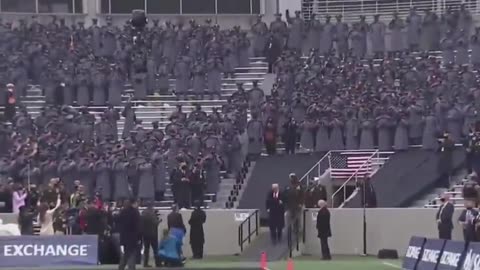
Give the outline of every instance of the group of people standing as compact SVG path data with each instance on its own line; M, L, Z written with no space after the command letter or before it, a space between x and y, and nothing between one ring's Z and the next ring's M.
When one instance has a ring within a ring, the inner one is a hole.
M319 54L328 56L335 55L341 58L349 58L362 59L366 57L383 58L387 53L396 54L406 51L437 51L449 45L459 49L470 44L476 56L480 56L476 38L469 39L474 26L472 16L465 3L457 7L449 6L441 16L437 15L434 11L425 10L423 15L413 6L405 19L396 12L392 13L392 19L386 24L380 14L373 15L373 21L367 22L366 15L359 15L359 21L349 24L343 21L342 15L336 15L334 23L330 14L320 15L313 13L307 22L302 18L300 10L295 12L295 16L291 16L289 10L286 10L286 20L282 20L282 13L275 14L275 19L268 27L260 18L252 25L254 51L256 56L263 56L265 43L268 48L286 48L299 52L308 52L312 50L318 51ZM278 49L270 50L271 53L278 53ZM270 60L275 61L274 57Z
M129 270L134 270L136 265L136 258L140 248L139 243L143 242L144 250L144 258L143 263L144 267L151 267L148 263L150 255L150 246L152 249L156 267L165 266L176 267L183 266L185 259L182 249L183 243L183 239L186 233L186 227L183 221L183 218L176 205L172 205L172 211L167 217L167 227L163 232L162 238L159 242L158 235L158 226L161 221L152 208L148 208L140 214L138 208L138 204L134 201L130 201L125 204L118 214L120 243L123 248L123 254L120 261L118 270L124 270L127 265ZM206 214L200 207L199 203L197 202L189 220L190 230L190 242L194 259L203 259L203 247L205 242L203 225L206 221Z
M290 174L290 185L282 190L277 183L272 184L272 189L267 193L266 202L266 210L268 214L268 223L270 230L271 240L273 245L277 245L282 244L283 238L283 230L286 224L288 230L288 234L292 237L293 241L301 236L302 230L303 210L305 206L307 192L298 180L295 174ZM320 207L317 217L316 226L322 250L322 258L325 260L331 260L331 256L328 243L328 239L332 236L330 225L330 214L324 197L319 197L315 204L307 207Z

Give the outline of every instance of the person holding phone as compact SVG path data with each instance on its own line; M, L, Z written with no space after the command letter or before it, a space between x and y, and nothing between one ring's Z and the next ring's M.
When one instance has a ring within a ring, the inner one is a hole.
M38 220L40 227L40 235L54 235L55 231L54 233L53 222L54 222L53 217L54 212L60 207L61 203L61 197L58 193L57 197L57 201L55 206L51 208L50 208L48 203L46 202L42 202L38 207Z

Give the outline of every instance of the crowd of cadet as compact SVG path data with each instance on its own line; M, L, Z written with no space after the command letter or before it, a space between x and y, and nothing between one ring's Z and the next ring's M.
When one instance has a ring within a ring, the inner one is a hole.
M2 102L7 103L6 117L12 124L2 124L0 134L2 158L0 162L0 176L4 185L11 179L26 186L46 184L51 178L60 177L68 192L73 192L75 180L79 180L88 195L99 193L103 200L119 200L135 196L145 201L162 199L169 178L177 203L187 207L204 193L216 193L222 168L234 174L239 171L246 154L259 155L265 147L269 154L276 153L277 139L283 139L287 153L295 152L297 141L307 151L325 151L333 149L355 149L406 150L410 144L422 144L425 149L437 149L437 136L447 131L456 143L470 134L476 120L480 95L477 78L476 54L480 52L476 34L471 36L471 14L462 5L459 10L450 9L438 19L437 14L427 11L423 17L413 9L405 21L397 16L387 26L377 17L371 25L367 24L364 17L352 26L342 22L338 15L336 24L327 15L325 24L315 17L306 24L298 12L293 18L287 13L287 22L282 21L281 15L267 27L260 17L252 26L251 48L254 55L274 59L270 69L278 76L271 95L267 97L256 82L247 91L241 84L225 105L208 115L199 106L187 116L180 107L170 116L171 123L163 132L155 121L148 131L136 117L134 104L128 101L122 113L112 107L121 103L125 83L132 83L135 99L142 99L156 89L169 89L160 71L165 70L166 76L176 78L176 93L180 99L187 89L218 89L222 76L232 76L235 67L245 65L250 44L247 33L238 28L222 30L208 20L202 26L192 20L188 27L168 22L163 26L156 20L140 34L127 24L120 30L108 17L103 27L94 19L90 28L80 24L67 26L64 20L55 18L45 26L37 22L1 23L0 53L1 62L0 79L11 83ZM36 84L44 91L48 105L34 120L20 101L29 83ZM203 72L192 72L190 62L197 66L209 63L213 58L223 63L218 75L210 69ZM377 29L390 29L392 44L407 44L401 48L389 47L393 54L382 54L386 49L385 31L377 33ZM110 105L98 120L86 107L69 106ZM466 42L472 50L470 60L473 65L467 65L458 45ZM443 45L455 37L454 62L448 60L449 47ZM126 119L123 134L118 136L117 122L122 116ZM444 48L443 62L427 52ZM312 51L306 59L301 56L302 48ZM8 110L11 100L19 109ZM202 81L202 88L195 87L197 81Z
M0 182L5 188L10 183L16 183L26 186L45 186L53 178L59 178L68 193L75 192L76 180L87 197L92 198L95 193L99 194L104 201L120 201L133 197L146 201L162 200L169 184L175 200L182 208L189 208L194 200L203 201L204 193L213 194L218 191L222 170L234 175L240 172L245 158L240 141L240 134L246 125L246 118L234 108L224 114L216 111L208 116L199 106L187 116L180 107L170 116L171 122L163 132L155 121L151 129L145 129L136 118L132 104L128 103L122 113L109 107L98 120L86 108L76 109L67 106L46 108L34 120L23 107L15 116L12 124L8 123L2 125L0 139L2 144L0 164ZM122 136L118 135L117 122L121 113L126 120Z
M233 77L236 67L248 65L250 44L247 34L238 27L223 30L208 19L202 26L192 19L186 27L182 23L174 24L168 21L164 25L160 25L159 20L153 19L153 26L140 30L131 26L129 21L121 28L113 24L112 18L107 16L105 25L100 26L97 19L93 19L90 26L86 27L84 22L68 26L63 18L58 19L54 16L49 24L40 24L35 17L30 24L21 19L18 23L0 22L0 53L1 64L0 80L15 84L17 98L26 95L27 86L31 84L40 86L46 98L47 104L87 106L121 105L123 92L127 83L134 89L134 98L143 99L152 94L168 94L171 89L169 79L176 78L175 92L179 98L191 92L201 97L205 94L220 96L222 77Z
M272 24L273 40L283 49L272 65L272 71L278 77L271 94L262 106L263 119L269 119L263 127L270 128L275 135L268 138L284 138L287 147L294 144L296 133L303 149L310 151L322 151L348 149L406 150L411 145L422 145L424 149L434 150L438 149L438 138L447 132L455 143L461 143L471 135L478 117L477 111L480 104L478 69L480 46L478 42L478 29L471 35L472 22L470 12L462 5L459 10L448 9L439 19L435 13L428 11L422 16L413 8L405 20L395 15L387 27L376 15L373 23L367 24L364 16L351 27L341 21L341 17L337 15L337 23L330 22L330 17L326 15L326 22L321 22L316 16L306 24L297 11L295 19L287 15L288 23L281 21L280 14ZM311 53L306 57L301 57L304 44ZM390 29L390 49L387 45L386 29ZM432 51L441 50L442 58Z

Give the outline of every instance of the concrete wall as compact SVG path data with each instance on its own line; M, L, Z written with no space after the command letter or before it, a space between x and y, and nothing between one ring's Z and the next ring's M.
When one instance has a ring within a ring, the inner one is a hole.
M12 223L17 224L18 222L17 215L12 213L0 213L0 221L1 219L3 224L8 224Z
M367 254L372 255L376 255L380 249L394 249L398 251L400 256L404 255L411 236L421 236L433 238L438 237L438 233L435 219L436 209L416 208L379 208L377 209L366 209L367 231ZM331 225L333 238L330 239L330 249L333 254L352 255L357 255L363 253L363 209L330 209L331 213ZM316 223L316 213L319 209L310 209L305 212L306 218L306 240L303 251L304 254L321 255L319 239L317 238ZM453 239L458 240L463 240L461 228L456 222L461 211L457 209L454 214L454 226Z
M213 209L206 211L207 219L206 223L204 224L205 240L204 253L207 255L232 255L241 253L238 242L238 229L243 220L242 216L248 215L254 212L256 210L242 210L244 209L234 210ZM191 214L190 210L181 211L187 230L187 234L184 240L183 252L184 251L184 256L191 257L192 255L189 243L189 231L190 227L188 223ZM163 229L165 229L167 225L167 216L170 211L161 211L163 221L159 226L159 236L161 236ZM246 223L243 227L243 231L244 239L248 234L248 227ZM251 218L251 226L252 232L255 227L255 219ZM252 236L252 241L257 236ZM244 244L248 246L248 242Z
M436 209L416 208L379 208L379 209L366 209L367 229L367 254L376 255L381 248L396 249L400 256L404 255L411 235L436 238L438 234L435 219ZM256 210L207 210L207 221L204 226L206 243L205 244L205 255L232 255L240 253L240 248L238 244L238 228L244 217L254 212ZM357 255L363 253L363 209L331 209L331 224L333 237L329 240L332 253L338 255ZM306 242L301 253L313 255L320 255L320 247L316 229L316 217L317 209L308 209L305 213ZM187 236L184 241L184 254L188 257L192 255L189 243L189 228L188 221L190 217L191 211L187 210L181 212L187 227ZM462 231L456 221L461 211L457 209L454 214L454 221L455 227L453 235L454 240L463 240ZM16 215L10 214L0 214L3 223L16 223ZM161 211L163 221L159 227L159 234L166 226L166 217L170 211ZM248 227L245 223L243 230L246 238ZM255 219L251 220L251 229L255 229Z
M206 210L207 220L204 226L205 240L204 252L208 255L232 255L240 253L240 247L238 243L238 229L244 218L254 212L256 210L225 210L220 209L216 210ZM184 245L183 250L186 257L191 257L192 255L189 243L189 231L190 227L188 223L191 213L190 209L189 210L181 211L187 230L187 234L184 240ZM13 214L0 214L0 219L2 219L4 224L17 223L17 215ZM170 211L161 211L161 217L163 220L159 226L159 237L161 237L163 229L167 228L167 216ZM248 224L243 225L243 233L245 239L248 234ZM252 231L255 229L255 219L252 217L250 226ZM253 241L256 237L254 234L251 239ZM248 246L248 242L246 242L244 246Z

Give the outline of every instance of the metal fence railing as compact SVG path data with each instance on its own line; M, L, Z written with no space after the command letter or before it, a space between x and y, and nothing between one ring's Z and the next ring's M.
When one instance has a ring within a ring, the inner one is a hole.
M343 200L344 202L347 198L347 185L349 185L350 181L355 181L355 184L358 180L363 179L367 176L370 176L375 168L372 164L379 163L375 161L380 158L379 151L374 151L369 157L362 165L355 170L351 175L332 195L332 206L335 206L335 201L337 194L343 194Z
M345 22L358 22L360 15L365 15L368 20L372 20L373 15L377 14L381 14L381 18L385 21L391 19L394 12L398 13L400 17L405 18L407 17L412 7L416 7L420 14L425 10L430 10L439 14L444 13L447 7L457 8L464 3L472 14L479 14L478 10L477 1L467 0L312 0L302 0L302 12L305 19L308 20L311 18L311 14L324 15L328 14L333 17L336 15L342 15Z
M250 244L252 240L254 235L258 236L259 234L259 212L257 209L245 218L241 223L238 228L238 242L241 252L243 252L245 245L247 241L249 245ZM245 235L244 231L245 230L244 226L247 226ZM254 221L254 224L252 224L252 221Z
M300 180L300 181L303 185L310 186L311 182L323 174L326 170L330 168L330 158L329 158L332 152L333 151L331 151L326 154L308 171L304 174Z

